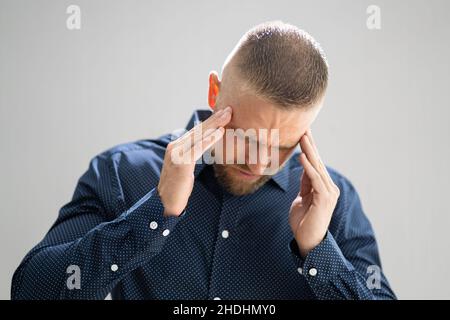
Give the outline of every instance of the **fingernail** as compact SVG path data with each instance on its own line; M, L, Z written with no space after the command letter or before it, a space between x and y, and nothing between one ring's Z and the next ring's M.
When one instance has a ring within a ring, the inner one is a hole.
M226 112L230 112L231 114L232 108L229 106L228 106L223 110Z

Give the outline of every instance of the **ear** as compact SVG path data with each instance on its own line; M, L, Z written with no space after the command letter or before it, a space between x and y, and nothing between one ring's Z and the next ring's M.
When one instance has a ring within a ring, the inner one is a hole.
M220 82L217 71L211 71L209 75L209 82L208 99L208 103L211 109L215 110L214 109L216 105L217 96L218 96L220 89Z

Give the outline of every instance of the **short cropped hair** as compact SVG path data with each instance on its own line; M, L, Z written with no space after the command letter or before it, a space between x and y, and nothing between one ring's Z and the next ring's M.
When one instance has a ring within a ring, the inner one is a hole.
M318 43L306 32L295 26L279 21L271 21L256 26L249 30L240 40L227 60L232 61L233 67L238 73L240 78L257 94L269 99L277 105L285 107L306 107L314 105L324 94L328 83L328 64L323 51Z

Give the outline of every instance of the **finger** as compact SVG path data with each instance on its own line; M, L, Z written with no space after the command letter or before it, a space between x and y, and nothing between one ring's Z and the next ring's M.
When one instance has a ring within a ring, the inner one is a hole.
M307 194L311 193L312 189L312 184L310 179L304 170L301 177L301 183L299 195L303 197L304 196Z
M186 145L180 144L175 145L172 150L172 155L174 155L176 164L191 164L199 159L207 149L222 138L225 131L224 127L221 127L215 130L207 130L202 140L191 146L189 144L186 148Z
M315 150L319 161L319 163L322 168L322 169L326 176L326 179L329 185L334 185L334 183L324 163L321 158L317 147L310 128L308 128L306 134L307 135L309 139L311 144Z
M306 173L311 181L312 188L316 191L320 193L324 193L328 191L320 175L311 163L309 159L307 157L305 153L302 153L300 156L301 162Z
M217 111L206 120L197 125L180 138L179 143L184 145L188 148L193 146L196 143L201 140L205 137L208 130L214 130L220 127L224 126L231 120L232 114L232 109L228 106L227 108Z
M303 170L300 180L300 188L299 195L302 197L311 192L312 190L312 185L310 180L308 176L305 172L305 170ZM299 155L298 160L301 163L300 157Z
M212 129L216 129L220 126L224 126L226 124L231 120L232 113L232 109L229 105L224 109L222 109L213 114L213 115L203 122L201 124L202 129L205 130Z
M316 151L317 153L318 151L315 141L314 137L312 136L312 132L310 128L308 128L305 134L309 139L311 144Z
M299 194L301 197L305 197L304 196L312 191L312 184L310 179L303 168L303 171L300 178L300 189ZM301 156L302 158L301 153L298 157L298 162L299 160L300 164L302 163ZM300 146L301 148L301 138L298 143ZM303 149L302 152L303 154Z
M220 110L212 115L206 120L196 125L190 130L181 137L177 142L177 144L184 145L186 149L192 147L196 142L205 137L206 133L205 127L209 126L210 127L217 123L217 127L219 126L220 120L224 114L224 110Z
M334 183L331 177L318 152L318 150L314 143L310 129L309 128L306 134L307 139L307 142L311 147L314 153L315 158L315 162L313 162L313 164L320 174L325 183L326 186L329 191L333 191L334 187Z
M229 122L230 122L232 114L232 110L230 106L229 106L224 109L220 110L216 112L206 120L194 127L194 136L196 136L197 140L194 140L194 143L198 142L202 137L198 138L199 134L195 134L198 131L203 133L208 130L214 130L224 126Z
M315 142L315 139L313 138L311 128L307 129L306 133L305 133L308 138L310 143L315 151L317 157L319 162L319 164L323 165L324 168L326 166L324 165Z
M326 170L321 164L318 155L316 151L313 147L308 136L304 135L301 139L301 143L302 149L311 163L315 169L319 174L325 185L330 192L332 187L328 179L327 175L328 174L324 172L324 168Z
M292 230L295 236L299 226L299 224L302 220L306 212L306 210L299 210L301 211L296 210L292 210L294 208L308 207L306 206L304 198L303 198L299 196L294 199L294 200L291 205L291 213L297 213L295 214L290 214L288 218L289 220L290 225L292 226Z
M194 152L194 161L196 161L201 158L201 157L205 152L207 150L220 140L223 136L225 129L221 127L215 130L207 130L211 133L206 136L202 140L197 142L193 147L192 149L197 150L198 150L198 152Z

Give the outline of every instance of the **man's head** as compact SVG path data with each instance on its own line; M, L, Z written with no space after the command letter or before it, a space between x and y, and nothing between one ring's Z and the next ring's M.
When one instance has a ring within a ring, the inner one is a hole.
M261 129L278 130L279 136L277 145L271 145L270 135L265 141L258 141L259 147L278 148L278 156L279 170L292 153L303 135L313 122L322 106L328 80L328 66L324 55L319 45L310 35L294 26L277 21L261 24L248 31L240 40L223 65L221 81L215 71L210 72L208 100L210 107L215 111L231 106L233 110L232 120L225 129L254 129L257 133ZM244 164L214 164L217 179L228 191L236 195L242 195L254 192L272 177L263 173L270 163L247 161L249 154L245 154L246 160Z

